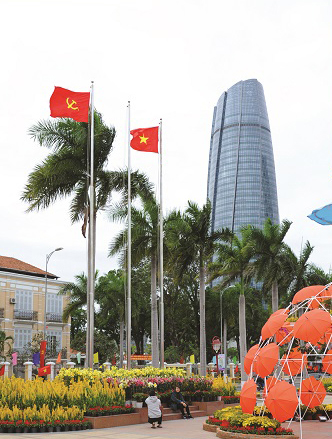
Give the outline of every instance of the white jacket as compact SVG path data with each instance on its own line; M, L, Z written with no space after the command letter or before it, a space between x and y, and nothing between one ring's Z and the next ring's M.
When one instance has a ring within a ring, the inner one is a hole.
M156 397L158 396L149 396L145 401L146 404L148 408L148 417L151 418L159 418L161 415L161 409L160 411L161 401Z

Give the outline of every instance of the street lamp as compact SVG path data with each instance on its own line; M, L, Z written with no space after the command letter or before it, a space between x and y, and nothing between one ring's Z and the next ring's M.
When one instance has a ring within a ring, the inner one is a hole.
M213 349L216 353L216 359L217 375L217 377L219 372L218 363L218 353L222 345L221 341L220 340L216 335L212 340L212 345Z
M45 294L44 313L44 340L46 340L46 312L47 294L47 281L48 277L47 276L47 272L48 262L53 253L57 251L63 250L63 248L59 247L61 248L56 248L55 250L50 253L46 255L46 261L45 280Z

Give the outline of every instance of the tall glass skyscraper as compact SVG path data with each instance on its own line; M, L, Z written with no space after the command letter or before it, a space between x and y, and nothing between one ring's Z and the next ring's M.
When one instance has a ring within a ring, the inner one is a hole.
M279 223L279 219L276 180L272 143L269 123L263 88L261 84L255 79L238 82L220 96L217 105L214 109L210 147L208 181L208 197L212 204L212 231L227 227L237 234L242 226L250 224L262 228L264 221L269 218L275 223Z

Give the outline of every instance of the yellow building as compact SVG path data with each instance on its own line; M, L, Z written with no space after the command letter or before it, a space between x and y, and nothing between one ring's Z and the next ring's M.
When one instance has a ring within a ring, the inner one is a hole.
M5 332L7 336L12 336L14 339L13 350L17 352L22 351L25 345L32 340L32 337L38 332L43 332L44 328L45 284L46 272L32 265L11 257L0 256L0 329ZM49 346L55 348L54 350L58 351L63 348L67 348L68 356L70 347L70 320L64 324L62 321L62 314L69 297L56 294L66 282L58 280L57 276L47 272L47 292L46 315L46 334Z

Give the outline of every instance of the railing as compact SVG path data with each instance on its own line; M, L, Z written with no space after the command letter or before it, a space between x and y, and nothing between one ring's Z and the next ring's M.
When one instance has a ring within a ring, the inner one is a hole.
M0 308L0 318L4 318L4 308Z
M54 313L47 312L46 315L46 321L51 322L57 322L62 323L62 314Z
M14 310L14 319L23 320L33 321L37 321L38 319L38 312L36 311L17 310L16 310Z

